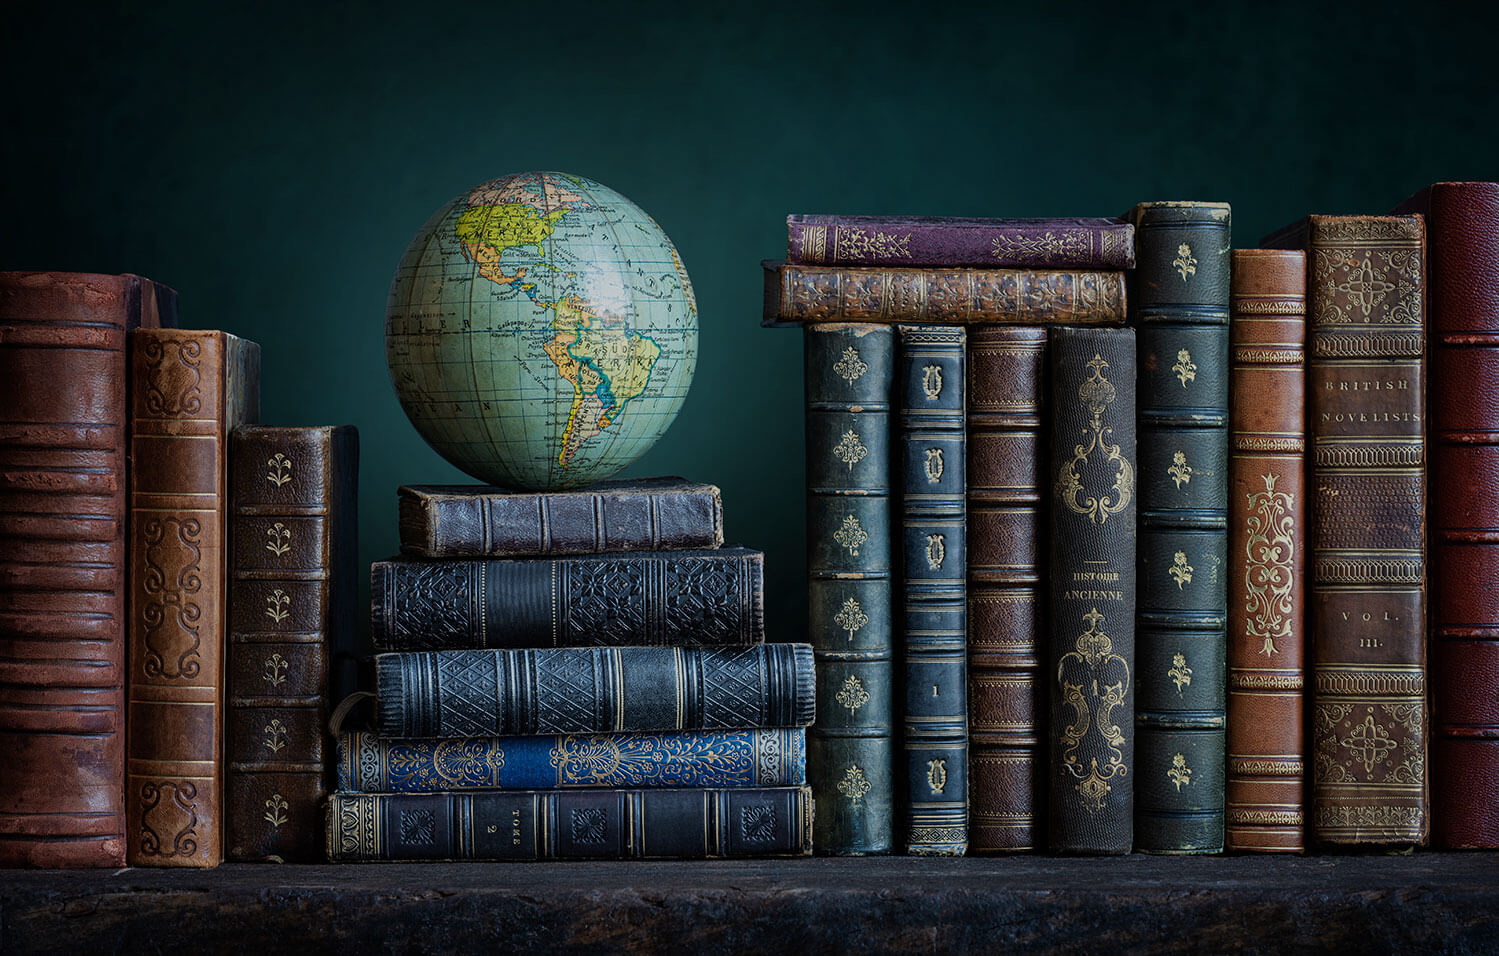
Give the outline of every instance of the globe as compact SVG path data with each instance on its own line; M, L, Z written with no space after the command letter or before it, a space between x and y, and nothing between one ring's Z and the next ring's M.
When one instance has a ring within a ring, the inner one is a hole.
M444 458L473 477L492 484L531 490L580 487L612 476L648 450L670 426L687 395L696 367L697 312L690 280L673 244L652 218L618 192L585 178L551 171L509 175L477 186L440 208L415 235L397 266L387 302L386 347L390 375L403 409L419 433Z

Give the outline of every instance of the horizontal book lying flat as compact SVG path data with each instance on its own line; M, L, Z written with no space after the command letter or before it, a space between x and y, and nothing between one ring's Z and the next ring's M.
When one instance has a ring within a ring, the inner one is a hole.
M962 266L1123 270L1135 267L1133 225L1109 218L982 218L813 215L788 215L788 263L873 266Z

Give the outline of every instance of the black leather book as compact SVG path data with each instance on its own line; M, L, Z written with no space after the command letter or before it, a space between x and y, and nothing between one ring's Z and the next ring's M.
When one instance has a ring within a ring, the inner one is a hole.
M1136 539L1135 332L1131 329L1088 329L1061 327L1051 331L1051 558L1048 666L1051 717L1048 740L1050 756L1049 845L1055 853L1128 854L1133 846L1134 711Z

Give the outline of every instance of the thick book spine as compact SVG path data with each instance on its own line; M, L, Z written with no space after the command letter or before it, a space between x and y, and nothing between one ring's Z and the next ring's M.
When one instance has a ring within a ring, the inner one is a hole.
M1047 337L1046 329L979 327L968 330L967 488L970 850L976 852L1031 850L1043 845L1038 808L1045 805L1040 791L1045 775L1040 719L1045 707L1045 685L1041 680L1042 632L1042 560L1046 535L1041 511L1044 439L1041 434Z
M798 786L806 783L805 730L798 728L715 731L546 736L474 737L448 740L387 738L368 733L345 733L338 738L336 748L337 790L351 792L423 792L534 788L745 787Z
M376 651L636 645L651 646L742 646L764 641L763 552L738 547L655 554L620 554L542 559L388 560L372 563L372 641Z
M808 606L808 637L817 660L817 717L808 739L809 774L816 800L817 851L822 854L885 854L893 849L893 645L889 417L894 358L892 328L878 325L809 325L805 332Z
M1137 245L1132 314L1137 324L1139 499L1136 707L1135 848L1148 853L1212 853L1223 851L1227 624L1228 377L1230 272L1230 208L1222 203L1162 202L1141 204L1133 211Z
M330 662L337 652L351 653L355 586L358 435L353 426L325 427L237 427L230 437L232 527L230 537L232 556L227 690L229 702L226 797L227 858L234 860L277 858L286 862L309 862L322 858L321 805L326 793L324 726L327 722Z
M335 793L329 800L327 853L330 862L481 860L486 861L585 859L687 859L809 855L812 847L812 796L808 787L628 790L534 790L480 793L372 794Z
M1121 270L1135 267L1133 226L1114 219L991 219L973 218L788 215L788 262L793 264L883 266L958 266Z
M868 268L789 265L767 261L763 326L812 322L976 324L980 323L1121 325L1125 317L1125 284L1123 272L912 268Z
M456 558L547 556L639 551L669 551L718 548L723 543L721 495L716 486L671 478L599 482L588 490L539 493L513 492L487 486L406 486L397 491L401 553L417 557Z
M1133 824L1136 532L1136 346L1134 330L1063 329L1052 330L1050 345L1052 427L1050 449L1050 593L1047 670L1050 691L1048 841L1054 853L1128 854L1133 846Z
M764 644L734 649L629 647L459 651L382 654L375 656L381 734L394 737L453 737L703 729L717 730L808 726L814 718L813 650L806 644Z
M258 417L259 349L255 343L214 331L138 330L130 335L132 389L130 506L128 740L126 778L128 861L132 866L214 866L224 858L224 796L225 670L229 596L228 447L231 429Z
M906 852L915 855L963 855L968 841L966 610L966 375L964 330L934 326L900 326L897 365L900 473L905 704L904 735L907 805Z
M1247 249L1233 251L1230 396L1229 606L1227 763L1225 849L1233 851L1300 852L1305 849L1306 777L1304 703L1306 633L1304 628L1306 579L1305 253L1298 251Z
M127 330L174 323L176 294L171 289L134 276L15 272L0 274L0 769L0 867L124 866L125 859L125 591Z

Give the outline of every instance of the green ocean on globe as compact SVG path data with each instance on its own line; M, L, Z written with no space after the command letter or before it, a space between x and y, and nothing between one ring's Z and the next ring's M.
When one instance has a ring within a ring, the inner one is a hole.
M648 215L619 193L582 177L552 172L504 176L476 187L440 208L412 239L395 272L387 305L386 346L390 374L403 408L417 430L443 457L475 478L498 485L533 490L573 488L609 478L647 451L672 423L687 395L696 367L697 312L690 280L670 239Z

